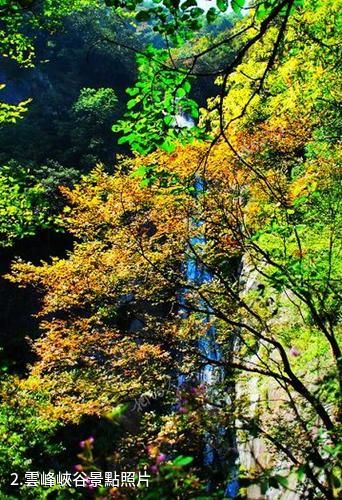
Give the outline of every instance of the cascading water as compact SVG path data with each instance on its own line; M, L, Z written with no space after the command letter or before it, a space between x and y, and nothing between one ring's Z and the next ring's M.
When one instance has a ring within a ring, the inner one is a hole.
M220 367L209 361L218 361L222 358L220 348L216 340L216 330L214 326L210 326L204 335L198 340L198 347L199 351L208 362L202 368L198 375L198 381L206 387L208 398L213 404L219 396L217 389L224 381L225 375L223 367ZM239 487L237 477L237 470L236 461L237 457L235 436L231 435L227 436L226 430L219 426L216 431L216 441L221 444L229 440L228 448L235 451L231 454L230 460L227 461L227 455L224 449L221 450L213 444L212 439L208 434L206 438L203 464L208 467L213 467L218 462L228 471L228 480L223 497L233 499L238 496ZM185 273L187 282L198 287L212 280L212 275L198 257L196 253L190 251L185 264ZM205 244L205 237L201 235L196 235L191 238L189 242L189 249L196 249L200 250ZM204 301L200 301L199 305L203 312L203 322L209 323L212 312L210 308ZM203 179L197 178L194 185L195 189L195 197L205 190ZM189 221L194 229L200 229L202 222ZM182 291L181 303L186 304L186 289ZM182 374L178 380L179 387L186 382L185 378ZM183 119L183 123L192 123L187 117L182 115L179 119ZM207 490L211 490L212 485L209 482ZM208 402L208 410L213 406ZM182 314L186 316L186 307ZM221 446L227 448L227 442Z
M178 128L190 128L194 126L194 122L192 118L183 113L180 113L176 115L174 120L173 127Z

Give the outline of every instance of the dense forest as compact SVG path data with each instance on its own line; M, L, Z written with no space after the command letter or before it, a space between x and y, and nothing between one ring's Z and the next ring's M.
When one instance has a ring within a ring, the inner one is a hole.
M0 499L206 499L333 500L342 496L341 462L342 370L341 337L341 124L341 0L0 0Z

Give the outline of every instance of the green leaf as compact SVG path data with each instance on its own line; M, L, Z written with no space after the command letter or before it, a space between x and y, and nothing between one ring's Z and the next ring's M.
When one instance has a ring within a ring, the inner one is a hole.
M218 14L217 10L213 7L211 7L207 12L206 16L208 24L209 23L211 23L215 21L218 15Z
M234 12L238 14L240 14L243 7L245 3L245 0L232 0L231 2L231 6Z
M185 466L193 462L193 457L187 456L188 457L180 455L173 460L173 465L180 466Z
M174 121L174 117L170 115L166 115L168 116L165 116L163 120L164 120L165 124L168 126L170 126L173 121Z
M305 477L306 473L306 467L304 465L300 465L302 466L299 466L296 472L297 477L299 482L302 482Z
M128 405L126 404L120 404L115 407L114 407L112 411L110 412L109 417L113 419L117 419L123 415L127 410L128 409Z
M153 182L154 181L150 178L145 178L147 179L143 179L140 183L140 187L142 187L142 188L150 186Z
M264 481L261 481L260 486L261 492L264 496L266 494L268 489L269 489L269 482L266 480L262 480Z
M148 168L144 165L142 165L130 175L133 177L145 177L148 171Z
M140 93L138 92L140 92L138 88L134 87L132 88L127 88L126 91L127 94L133 97L134 96L138 94Z
M127 136L123 136L118 139L117 143L120 145L121 145L125 143L129 142L134 139L135 135L136 134L130 134Z
M138 102L138 100L136 99L130 99L127 103L127 109L132 109Z
M218 8L221 12L225 12L226 11L228 7L228 3L227 0L216 0L216 3Z
M185 80L183 84L182 85L182 86L186 93L189 93L191 89L191 85L189 81Z
M166 140L161 144L160 148L166 152L168 153L172 153L175 150L176 146L174 144L167 140Z
M183 10L189 9L188 8L193 6L197 6L197 4L196 0L187 0L179 7Z
M258 6L256 13L256 18L257 20L261 20L266 17L268 13L268 8L267 10L263 4L262 4Z
M185 88L181 87L176 90L176 97L181 98L185 96L186 94Z
M289 487L288 486L288 479L286 477L278 475L277 474L274 478L278 484L279 485L285 488Z
M204 10L198 7L194 7L190 12L191 16L194 18L200 17L204 12Z

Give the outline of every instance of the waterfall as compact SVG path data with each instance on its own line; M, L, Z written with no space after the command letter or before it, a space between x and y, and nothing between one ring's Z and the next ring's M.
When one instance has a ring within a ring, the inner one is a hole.
M227 431L222 427L218 427L216 437L220 447L223 442L222 449L215 447L209 435L207 435L204 450L204 458L203 462L205 466L213 466L219 462L221 466L226 465L228 473L228 478L224 494L224 497L233 499L238 496L239 487L237 477L237 465L236 467L237 448L235 436L227 435ZM209 360L203 367L198 374L198 382L205 385L209 399L213 402L221 397L216 387L224 381L225 375L223 367L216 366L209 361L219 361L222 355L219 347L216 341L216 327L210 326L205 334L199 339L198 344L199 352ZM208 283L213 279L212 275L206 267L194 253L189 252L184 268L184 270L187 282L197 286ZM201 247L205 246L205 236L197 235L191 238L189 244L189 248L196 248L196 253L201 251ZM203 311L203 322L209 323L212 310L204 301L200 301L199 305ZM203 180L197 176L194 184L195 190L195 196L204 191L205 187ZM198 221L189 221L194 229L202 227L203 222ZM181 303L185 304L187 291L185 288L181 294ZM181 375L178 380L179 386L186 382L185 376ZM186 318L186 309L181 311L182 316ZM213 408L212 404L208 403L208 409ZM210 491L212 485L209 481L208 488ZM226 453L227 449L235 451L231 452ZM186 116L183 121L186 123ZM228 458L227 455L233 455Z
M194 126L194 120L190 117L185 114L185 113L179 112L175 117L174 121L172 125L175 128L190 128Z

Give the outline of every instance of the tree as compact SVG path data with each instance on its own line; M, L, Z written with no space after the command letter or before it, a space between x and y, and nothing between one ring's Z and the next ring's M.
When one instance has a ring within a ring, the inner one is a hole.
M262 28L237 49L235 61L219 79L225 90L209 103L209 113L203 112L199 125L211 129L214 140L180 144L169 153L156 149L144 157L123 160L120 169L113 177L98 168L73 190L63 190L70 204L64 215L65 225L77 240L68 258L38 265L15 263L11 280L22 286L35 285L44 291L41 314L45 334L34 344L39 358L27 378L17 382L18 392L25 394L24 403L51 420L80 421L83 415L107 413L115 405L127 403L132 410L142 394L151 394L159 384L163 389L162 396L153 397L150 410L140 416L141 427L130 432L116 445L115 463L124 464L146 459L146 444L155 445L149 456L155 459L161 452L171 460L185 449L196 458L192 465L200 471L201 479L217 477L215 488L219 491L227 484L227 465L203 467L203 444L209 440L225 465L232 450L226 450L217 434L218 427L234 433L247 446L258 436L267 448L268 462L260 458L255 471L240 471L242 487L257 483L265 490L270 486L294 490L304 498L338 498L341 487L337 469L340 456L340 333L337 322L340 309L340 219L337 76L337 26L333 21L337 4L306 3L304 17L283 13L276 7L261 21ZM205 365L218 369L224 374L213 390L191 381ZM210 274L211 280L195 281L184 273L184 262L192 262ZM212 332L220 357L208 357L198 348L200 340ZM184 374L189 382L175 394L177 375ZM251 409L251 387L255 396ZM244 272L237 270L242 259ZM168 388L170 377L174 385Z
M108 0L106 4L120 14L135 18L137 22L144 23L149 22L155 31L165 39L165 50L149 47L145 50L136 49L110 37L106 37L108 41L134 51L141 57L146 56L148 60L157 65L155 74L160 76L161 89L155 94L151 86L150 76L147 71L147 82L143 70L140 88L146 96L146 89L157 109L164 100L171 82L176 94L171 102L166 98L166 118L172 116L184 97L184 106L187 107L187 95L189 91L189 77L202 75L197 70L198 63L205 55L221 46L231 45L232 41L244 41L239 46L235 58L215 73L223 76L222 96L221 103L226 89L225 84L229 75L243 59L249 48L264 37L270 27L280 22L273 46L270 52L265 73L272 67L289 18L291 13L302 6L303 0L266 1L257 4L249 23L241 31L233 34L189 58L185 61L176 61L172 55L171 47L179 47L189 40L193 39L197 32L205 23L212 24L221 13L225 13L230 6L235 13L241 14L246 1L240 0L225 1L217 0L217 8L212 7L206 12L199 7L196 0L182 3L163 0L158 5L145 4L140 0L125 1L121 0ZM31 63L34 52L34 46L26 32L26 27L47 28L51 31L57 30L61 19L71 13L88 6L99 7L97 0L75 0L71 2L37 2L33 0L27 4L17 1L5 2L0 11L3 35L3 53L21 63ZM262 88L264 77L260 77L255 87ZM146 118L150 111L148 105L142 115ZM158 122L163 123L163 116L159 116ZM140 98L134 104L141 103ZM161 76L165 71L165 79ZM125 125L121 124L124 132ZM167 132L171 133L171 126ZM132 138L131 143L136 143Z
M52 2L21 1L3 0L0 6L0 45L1 57L10 59L23 67L33 67L35 55L34 34L32 37L32 30L44 27L50 31L54 31L63 17L91 3L80 0L75 0L70 6L70 2ZM0 102L0 124L10 122L14 122L24 114L27 109L30 99L18 103L17 105Z
M113 122L121 116L126 100L124 89L135 79L134 57L129 51L108 45L102 38L109 32L118 32L117 38L134 46L142 43L143 34L138 37L126 21L122 21L114 13L101 9L86 9L64 19L60 32L53 35L47 32L39 33L36 62L35 67L31 69L23 68L7 63L3 68L9 85L5 95L13 102L27 96L32 98L28 114L14 126L11 122L3 126L0 141L0 162L4 164L13 159L26 166L30 165L34 170L50 161L56 161L66 169L71 167L80 171L89 171L99 160L110 168L114 160L115 153L119 150L111 129ZM75 113L74 109L82 88L91 88L94 92L102 88L107 92L115 92L118 102L111 98L106 104L106 115L98 110L96 118L95 108L92 112ZM40 141L43 134L44 142Z
M44 189L42 185L38 183L32 174L27 169L19 168L13 168L13 165L1 167L0 172L0 246L10 246L16 238L22 238L34 234L37 228L45 228L53 226L57 221L57 216L50 213L48 200L44 196Z

